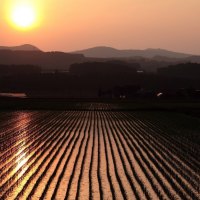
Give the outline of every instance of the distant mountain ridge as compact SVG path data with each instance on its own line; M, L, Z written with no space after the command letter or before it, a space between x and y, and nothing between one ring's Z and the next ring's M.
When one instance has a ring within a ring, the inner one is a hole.
M0 50L0 65L30 65L39 66L44 70L68 70L71 64L76 63L82 62L86 61L85 57L81 54L72 54L60 52L50 52L22 50L13 51L11 50Z
M77 53L82 54L87 57L102 58L109 58L136 57L141 57L152 58L158 56L173 58L186 58L192 56L191 54L182 53L170 51L163 49L153 49L151 48L143 50L120 50L113 48L109 47L99 46L100 47L96 47L82 50L73 52L73 53Z
M0 46L0 50L5 50L20 51L42 51L40 49L35 46L28 44L22 44L24 45L10 47L6 46Z
M120 50L115 48L103 46L99 46L91 48L76 51L68 53L82 54L86 57L97 58L118 58L139 57L152 58L157 57L176 58L180 58L178 59L187 58L193 56L197 56L191 54L176 52L163 49L156 49L150 48L142 50L134 50L130 49L124 50ZM0 46L0 50L4 50L21 51L41 51L39 48L33 45L29 44L25 44L11 47L7 46Z
M24 44L24 45L13 47L0 46L0 65L33 65L40 66L44 70L62 70L69 71L71 64L77 63L88 62L103 62L115 60L120 61L127 62L128 64L133 63L138 63L144 71L149 72L156 72L157 68L161 68L181 63L190 63L188 62L196 63L200 63L200 56L192 55L184 53L180 53L161 49L132 50L119 50L114 48L101 46L83 50L81 51L70 52L68 53L54 51L50 52L45 52L41 50L35 46L28 44Z

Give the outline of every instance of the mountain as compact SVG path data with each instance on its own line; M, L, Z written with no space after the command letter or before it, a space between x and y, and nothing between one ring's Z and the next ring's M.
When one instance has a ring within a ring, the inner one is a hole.
M65 70L63 71L69 70L70 65L74 63L85 62L86 58L82 55L78 54L72 54L60 52L52 52L32 51L24 51L16 50L18 51L6 50L0 50L0 65L31 65L38 66L42 68L42 70Z
M20 51L42 51L40 49L35 46L29 44L25 44L23 45L10 47L4 46L0 46L0 50L5 50Z
M86 57L105 58L109 58L136 57L141 57L152 58L158 56L173 58L185 58L193 55L188 54L170 51L162 49L151 49L151 48L143 50L119 50L114 48L101 46L100 47L96 47L83 50L77 51L74 53L79 53L85 55Z
M199 63L200 63L200 56L190 56L192 57L188 57L187 60L188 62Z
M125 62L131 65L133 63L138 63L144 71L149 72L156 72L158 68L166 67L170 65L181 63L193 62L200 63L200 56L196 56L187 54L174 52L161 49L132 50L120 50L109 47L96 47L80 51L70 53L58 52L43 52L38 48L34 46L29 44L13 47L6 47L0 46L0 65L33 65L40 66L44 70L69 70L71 64L77 63L88 62L104 62L113 60L117 60Z

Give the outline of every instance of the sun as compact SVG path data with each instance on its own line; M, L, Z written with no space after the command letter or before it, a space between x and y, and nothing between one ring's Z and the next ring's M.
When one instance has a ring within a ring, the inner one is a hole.
M11 20L14 25L19 28L24 29L29 29L33 27L36 22L36 12L33 6L24 4L20 4L22 5L17 5L12 9L11 14Z

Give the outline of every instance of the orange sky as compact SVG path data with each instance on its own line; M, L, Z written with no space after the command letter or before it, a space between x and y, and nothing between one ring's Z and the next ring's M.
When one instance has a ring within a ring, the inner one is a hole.
M99 1L93 0L1 0L0 12L2 16L0 19L0 45L6 45L10 46L28 43L33 44L46 51L55 50L68 51L82 49L100 45L116 47L116 48L123 49L165 48L166 49L191 53L200 54L200 0L103 0ZM6 18L10 7L21 1L32 2L36 7L39 17L40 25L31 30L27 31L20 31L11 26Z

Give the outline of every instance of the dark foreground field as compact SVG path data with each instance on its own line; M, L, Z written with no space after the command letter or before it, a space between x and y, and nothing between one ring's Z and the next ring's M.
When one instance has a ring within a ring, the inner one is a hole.
M200 199L200 119L183 113L163 111L131 111L113 110L111 104L96 103L90 105L90 109L58 111L0 111L0 199L79 199L83 200L92 199L154 199L192 199L190 200Z

